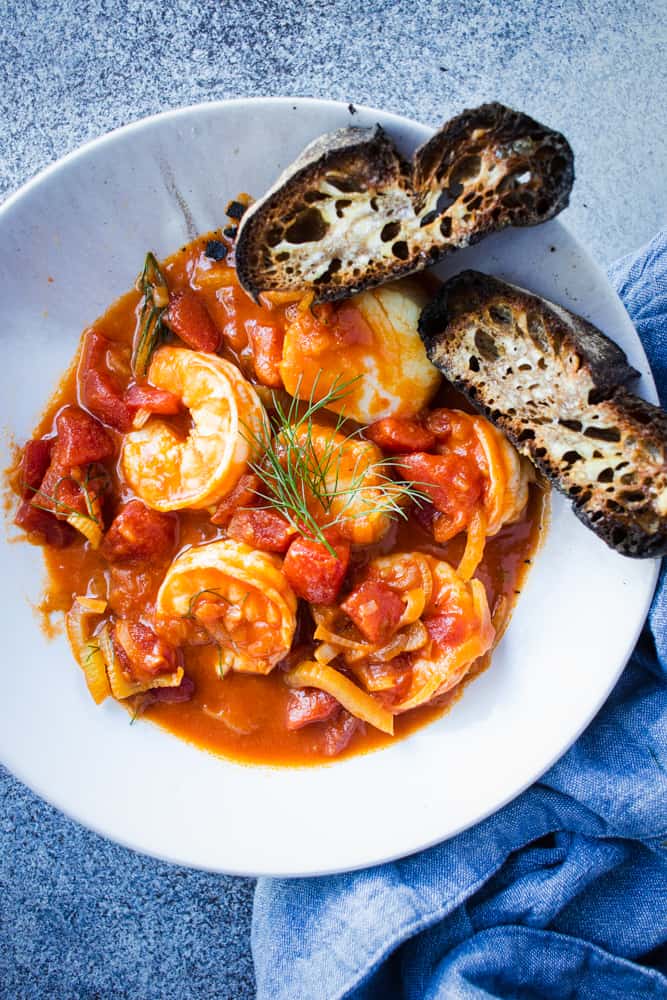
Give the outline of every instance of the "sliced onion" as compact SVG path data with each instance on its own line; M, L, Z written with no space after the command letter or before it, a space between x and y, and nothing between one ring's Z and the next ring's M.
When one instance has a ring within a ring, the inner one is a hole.
M103 599L86 596L77 596L74 601L89 613L98 614L103 614L107 607L107 601Z
M402 595L402 598L405 603L405 608L398 625L399 628L414 622L418 620L424 612L427 602L426 593L422 587L409 590Z
M371 696L334 668L320 664L314 661L305 661L285 675L286 683L292 687L315 687L332 695L348 712L385 733L393 736L394 728L393 715L384 708Z
M411 652L422 648L430 639L428 631L421 620L412 624L406 631L406 639L405 652Z
M335 659L340 653L340 649L329 643L321 643L316 649L314 653L314 657L318 662L326 665Z
M486 540L487 521L483 509L477 508L474 513L467 531L466 547L457 569L457 573L463 580L467 581L471 579L480 563L483 556Z
M180 685L184 672L182 667L178 667L174 672L153 677L145 681L130 680L123 672L114 647L109 625L105 624L98 635L99 645L106 665L106 669L112 694L119 701L151 689L161 687L175 687Z
M102 542L103 532L99 521L92 518L91 516L82 514L77 512L73 512L67 516L65 521L86 537L93 549L97 549Z
M137 409L132 421L132 427L135 431L141 429L149 420L152 414L150 410L143 407Z
M323 640L344 649L364 651L373 648L369 643L360 641L351 640L334 632L323 626L318 625L314 633L314 638L318 640Z
M66 629L69 641L76 660L83 671L88 689L96 704L101 704L111 693L104 662L97 640L90 636L88 619L89 615L103 613L107 602L87 597L77 597L66 618Z

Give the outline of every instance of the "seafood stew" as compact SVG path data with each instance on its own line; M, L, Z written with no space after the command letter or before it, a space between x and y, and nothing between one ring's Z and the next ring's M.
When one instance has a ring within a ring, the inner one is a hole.
M78 367L65 379L19 459L12 480L21 497L15 523L43 547L49 578L45 609L65 612L71 646L95 702L114 697L135 717L146 716L186 740L235 759L279 764L310 763L387 744L441 713L468 680L484 667L505 626L538 542L546 496L531 467L487 420L471 411L428 361L416 326L429 292L425 279L404 279L335 304L314 305L308 295L270 293L254 303L239 286L234 265L234 225L195 240L161 264L149 253L137 285L84 332Z

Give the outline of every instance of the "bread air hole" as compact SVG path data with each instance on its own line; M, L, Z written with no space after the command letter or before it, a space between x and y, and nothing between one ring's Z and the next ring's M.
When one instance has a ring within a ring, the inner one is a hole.
M484 360L490 361L494 361L498 359L499 353L493 338L489 333L482 329L477 329L474 336L474 340L475 346Z
M645 496L642 490L635 490L633 491L624 491L619 494L620 498L629 503L640 503L645 500Z
M328 174L325 179L329 185L342 193L364 193L367 189L365 183L360 177L353 175L346 175Z
M281 226L275 225L270 227L267 231L265 239L268 246L273 247L280 243L283 237L283 230Z
M538 348L545 354L549 352L549 344L544 325L540 317L536 314L529 314L527 318L527 326L529 335Z
M616 428L588 427L583 431L584 435L590 438L610 442L620 442L621 438L620 431Z
M381 231L380 236L382 242L389 242L395 239L400 234L401 224L397 221L393 221L384 225Z
M328 225L317 208L311 207L301 212L288 227L285 233L285 240L292 244L302 244L322 240L328 229Z
M512 314L511 310L508 306L500 305L496 305L489 308L488 313L490 320L499 325L507 325L512 323Z
M392 252L394 256L401 260L408 260L409 256L409 249L406 241L399 241L392 245Z
M458 195L463 190L460 186L458 192L455 194L448 189L442 190L438 197L436 204L435 211L436 215L442 215L456 200Z
M341 259L337 258L333 258L324 272L314 280L314 284L320 284L329 280L341 269L342 263Z
M609 483L613 482L614 478L614 472L611 467L607 467L600 472L596 480L601 483Z
M454 165L449 177L449 186L450 190L459 185L469 183L478 178L482 168L482 163L480 155L468 155Z

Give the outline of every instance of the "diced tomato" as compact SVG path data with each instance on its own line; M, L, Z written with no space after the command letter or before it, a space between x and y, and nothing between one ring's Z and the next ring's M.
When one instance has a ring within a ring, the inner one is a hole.
M431 529L434 540L438 543L443 545L449 541L462 531L466 529L470 523L470 516L462 508L450 515L441 512L435 511L433 517Z
M228 533L231 538L244 542L254 548L269 552L280 553L286 552L289 547L295 533L294 529L287 520L276 510L258 508L258 509L239 510L234 513L228 525Z
M428 533L432 533L434 520L437 513L432 503L423 500L418 503L414 503L411 508L411 514L420 526Z
M451 421L451 411L443 408L431 410L427 415L425 421L426 428L439 440L445 440L449 437L452 428Z
M173 392L147 384L134 384L128 388L125 394L125 404L132 409L144 409L154 413L165 415L172 415L178 413L180 409L180 400Z
M31 499L39 488L50 463L52 450L55 438L43 438L41 439L33 439L27 442L23 449L19 473L19 480L23 499Z
M150 689L149 693L154 701L160 703L182 703L192 699L195 689L195 682L188 676L184 675L179 685L175 687L162 687Z
M220 288L216 294L216 301L220 307L218 311L220 315L218 321L222 326L222 334L225 341L237 354L241 354L248 343L248 336L242 314L241 305L243 305L243 311L247 310L250 301L243 291L236 284Z
M85 375L88 370L92 369L103 370L107 370L107 355L109 350L112 346L112 342L107 338L96 330L91 328L86 332L83 346L81 363L79 371L80 375Z
M315 688L301 688L291 692L287 703L286 722L287 731L297 730L311 723L324 721L330 718L340 708L340 704L331 694Z
M452 537L468 525L483 489L483 480L482 475L476 464L468 457L451 452L441 455L432 455L420 452L401 457L399 467L402 474L408 479L415 482L420 490L428 495L435 509L446 516L446 523L442 523L443 519L438 519L442 541Z
M442 613L423 619L423 623L427 630L432 641L441 649L458 645L464 640L468 630L466 620L461 614L449 613Z
M108 575L108 601L110 609L119 617L131 617L139 606L145 606L151 603L155 597L155 573L150 563L134 562L110 563Z
M453 451L462 454L475 451L477 446L477 438L472 417L468 413L444 408L431 411L427 416L425 422L426 426L437 438L440 452Z
M63 548L67 546L73 541L77 534L76 530L66 522L60 521L51 513L34 506L29 500L22 500L14 520L15 524L40 541L40 543L49 545L55 548Z
M119 346L93 329L86 334L79 371L79 378L82 402L92 413L105 423L122 432L129 431L132 423L132 411L123 400L123 387L118 378L109 371L107 360L111 351Z
M183 703L191 700L194 694L195 688L194 681L188 676L184 675L179 685L175 687L161 687L151 688L136 697L133 707L133 713L135 717L142 715L151 705L158 703Z
M336 338L342 346L363 345L371 345L373 341L373 333L371 328L357 308L349 303L344 303L335 309L334 330Z
M386 452L397 454L412 452L428 452L434 447L436 442L435 435L416 420L392 418L386 418L373 424L367 428L365 433L367 437L378 445Z
M181 291L171 295L168 309L164 317L166 323L191 349L212 353L216 352L220 345L220 333L212 319L203 301L194 290L187 288Z
M230 493L220 501L210 520L215 524L226 526L235 512L240 508L250 507L261 503L261 499L257 496L257 492L261 490L261 482L258 476L254 474L243 474L236 485Z
M348 615L368 641L372 643L384 643L392 636L396 629L405 609L405 603L390 587L380 581L368 580L354 589L341 605L341 609Z
M274 388L282 387L282 381L279 368L282 358L284 334L283 330L274 325L251 319L245 321L245 327L252 350L255 372L258 379L262 384Z
M159 560L171 555L175 544L177 522L173 515L152 510L136 499L130 501L121 508L111 524L103 540L100 551L109 562L125 562L147 560Z
M384 663L366 663L363 669L364 681L367 677L375 682L382 682L382 689L374 691L374 696L381 700L383 704L389 706L404 699L410 688L412 680L412 667L409 655L402 654Z
M296 595L314 604L331 604L335 602L343 582L350 558L350 547L348 542L336 541L331 543L336 554L335 558L321 542L300 537L294 540L287 551L283 566L283 571Z
M75 467L80 467L93 463L102 461L114 454L114 444L107 431L94 417L77 407L67 406L58 414L56 421L57 439L53 450L52 463L67 471Z
M124 399L116 379L108 372L91 369L81 377L81 397L84 404L99 420L115 429L124 433L132 428L133 410Z
M54 457L40 485L39 491L33 495L32 503L37 508L46 508L59 518L64 520L71 514L77 512L83 514L87 514L87 507L84 495L79 485L65 469L58 465Z
M161 638L149 627L140 622L129 622L122 620L116 623L113 636L114 643L128 659L132 673L154 675L173 672L178 664L178 651Z
M332 757L342 753L347 747L356 733L361 731L365 728L365 724L347 711L343 710L325 725L325 731L321 746L321 750L324 755Z
M324 303L310 309L302 310L295 304L288 306L285 311L286 322L298 333L299 350L308 357L315 357L329 350L335 350L341 346L335 334L335 329L333 323L333 306L329 303Z

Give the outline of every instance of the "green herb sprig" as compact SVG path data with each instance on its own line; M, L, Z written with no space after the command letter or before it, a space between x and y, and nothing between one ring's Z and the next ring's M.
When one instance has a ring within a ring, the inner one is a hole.
M278 395L273 393L273 435L268 428L261 435L247 429L248 436L263 456L251 466L266 491L256 491L256 495L281 513L297 531L321 543L335 557L335 551L324 533L344 520L367 517L372 510L355 511L351 509L364 487L374 490L372 513L408 518L406 499L420 504L428 499L415 482L400 478L396 461L388 457L368 464L360 452L351 471L341 478L346 443L361 439L362 427L340 437L348 420L342 405L324 447L317 448L314 439L314 422L318 413L340 403L361 376L346 381L337 375L330 389L317 398L321 372L314 380L307 400L300 399L300 381L287 408ZM333 503L342 498L343 503L334 514ZM369 488L367 478L373 481Z
M169 291L163 274L153 253L147 252L143 270L136 281L136 288L143 294L143 303L137 332L134 339L131 361L131 368L134 376L141 377L146 375L151 356L164 335L163 316L169 304Z

